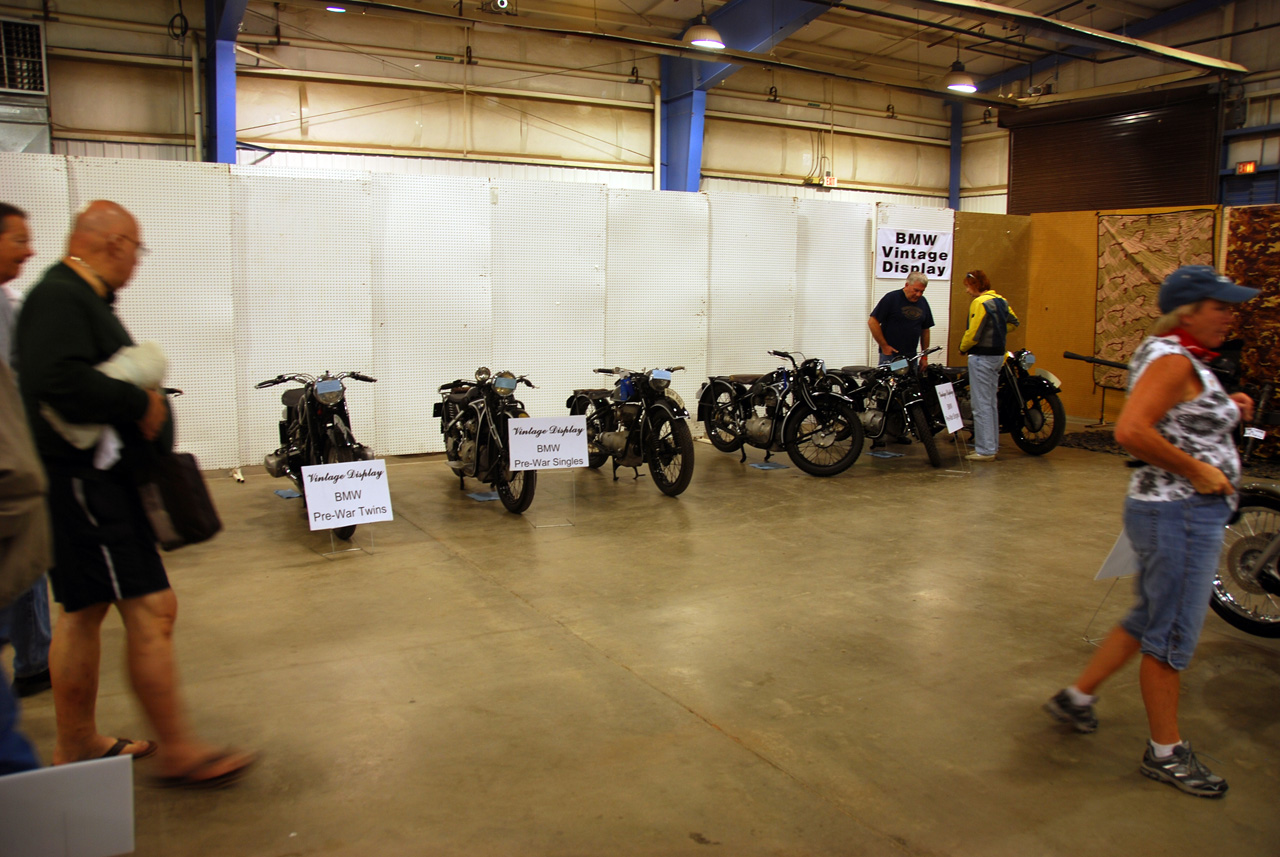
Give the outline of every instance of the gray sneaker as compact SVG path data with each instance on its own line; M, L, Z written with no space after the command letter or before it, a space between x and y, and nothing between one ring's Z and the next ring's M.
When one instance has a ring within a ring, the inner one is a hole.
M1096 731L1098 722L1092 705L1078 706L1073 701L1065 688L1053 696L1043 707L1046 712L1058 722L1070 724L1075 731L1082 733L1092 733Z
M1192 795L1209 798L1221 798L1228 790L1228 784L1222 777L1215 775L1196 757L1189 743L1185 741L1175 747L1171 755L1163 758L1155 757L1149 742L1139 770L1142 774L1152 779L1170 784L1182 791Z

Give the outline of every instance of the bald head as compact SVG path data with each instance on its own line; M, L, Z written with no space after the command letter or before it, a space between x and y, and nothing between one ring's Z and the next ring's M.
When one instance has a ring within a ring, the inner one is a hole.
M139 227L135 218L119 204L105 200L97 200L90 203L77 215L68 244L68 255L80 259L112 291L120 289L128 282L136 265L141 244Z

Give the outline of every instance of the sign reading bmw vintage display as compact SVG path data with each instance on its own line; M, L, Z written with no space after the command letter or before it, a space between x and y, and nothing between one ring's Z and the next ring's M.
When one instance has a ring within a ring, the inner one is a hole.
M508 422L509 446L512 471L577 468L587 466L587 448L585 415L559 417L513 419Z
M919 270L931 280L949 278L953 253L953 234L949 231L944 232L889 228L878 228L877 233L876 257L874 277L884 279L904 278L914 270Z
M321 530L393 519L385 461L375 460L305 466L301 468L310 530Z
M964 426L961 410L952 384L948 382L937 385L935 390L942 408L948 432L954 433L962 430Z

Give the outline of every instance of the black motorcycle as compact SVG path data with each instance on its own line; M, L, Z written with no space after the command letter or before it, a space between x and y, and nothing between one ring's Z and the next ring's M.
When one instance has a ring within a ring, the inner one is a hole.
M508 511L519 514L528 509L534 497L538 475L536 470L512 471L508 443L508 425L510 420L530 417L522 404L514 395L519 385L534 386L527 378L503 371L493 375L486 366L476 370L474 382L459 379L439 386L441 401L435 404L433 415L440 419L447 460L463 487L467 476L494 486L503 505Z
M282 395L284 410L279 426L280 448L264 457L264 467L272 477L289 477L306 500L301 468L306 466L375 459L374 450L355 441L351 431L343 379L348 378L372 384L377 380L356 371L333 375L327 372L318 377L301 373L282 375L257 383L254 388L260 389L294 381L302 386L288 389ZM355 524L332 529L338 539L349 540L356 529Z
M1062 384L1050 371L1034 367L1035 355L1027 349L1008 353L1000 370L997 391L997 408L1000 432L1009 434L1020 449L1030 455L1044 455L1058 446L1065 432L1067 416L1059 395ZM951 381L967 428L972 428L972 412L968 371L963 369L928 366L924 372L930 386ZM925 398L932 421L936 423L942 419L941 406L935 394Z
M911 434L922 444L933 467L940 467L942 462L934 434L946 427L940 408L930 407L929 399L936 401L936 395L920 366L922 356L941 350L939 345L918 354L874 367L864 366L847 366L827 372L824 386L849 398L857 409L864 435L876 441L889 437L901 438Z
M840 394L821 388L826 371L824 362L814 357L798 363L791 353L771 350L768 354L785 359L792 363L765 374L739 374L710 377L699 391L698 419L703 422L709 441L721 452L743 451L742 461L746 462L745 445L766 450L766 461L772 453L784 448L796 467L814 476L833 476L851 467L863 449L863 428L852 403Z
M672 373L685 367L638 371L622 369L594 369L596 373L616 376L613 389L575 389L566 402L571 415L585 415L589 466L597 469L612 455L614 479L619 467L637 468L642 463L647 464L655 484L666 496L677 496L688 487L694 470L694 446L687 420L689 415L682 399L670 386Z
M1280 637L1280 492L1270 486L1251 484L1241 488L1237 512L1227 524L1222 553L1211 593L1210 606L1225 622L1252 635L1269 638Z

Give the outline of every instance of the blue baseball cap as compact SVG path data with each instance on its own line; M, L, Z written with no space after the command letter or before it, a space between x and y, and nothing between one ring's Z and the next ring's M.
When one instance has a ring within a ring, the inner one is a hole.
M1159 290L1158 304L1161 313L1168 313L1179 307L1189 305L1205 299L1213 299L1228 303L1238 303L1251 299L1260 293L1259 289L1240 285L1206 265L1189 265L1180 267L1165 279Z

